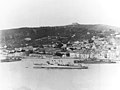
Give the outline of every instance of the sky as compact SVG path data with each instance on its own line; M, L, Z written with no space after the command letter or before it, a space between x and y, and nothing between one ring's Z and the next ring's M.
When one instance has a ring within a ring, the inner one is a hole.
M77 23L84 24L105 24L120 27L120 4L119 6L120 0L0 0L0 30L5 29L13 28L26 27L52 26L68 25L69 24L77 22Z

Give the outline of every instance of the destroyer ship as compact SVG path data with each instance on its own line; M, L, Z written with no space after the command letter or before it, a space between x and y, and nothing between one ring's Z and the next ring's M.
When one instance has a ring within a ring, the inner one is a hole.
M53 69L88 69L88 67L87 66L79 65L36 65L32 68L40 68Z
M42 62L39 61L37 62L32 63L34 64L33 68L40 68L53 69L88 69L88 66L81 63L75 63L73 59L68 59L70 60L66 59L50 59L52 60L48 59L50 60L45 60ZM44 62L44 63L43 64L43 62Z

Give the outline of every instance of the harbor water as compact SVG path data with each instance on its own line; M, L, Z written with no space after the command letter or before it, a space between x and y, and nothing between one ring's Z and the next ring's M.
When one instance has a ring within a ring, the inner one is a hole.
M92 64L88 65L88 69L49 69L36 69L32 68L32 63L24 62L13 62L7 63L7 62L5 63L0 63L0 89L3 90L120 90L120 84L119 86L120 80L120 65L119 63L115 64Z

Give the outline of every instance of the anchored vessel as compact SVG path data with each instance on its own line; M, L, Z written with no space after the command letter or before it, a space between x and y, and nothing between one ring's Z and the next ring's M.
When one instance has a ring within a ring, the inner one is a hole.
M86 60L82 61L75 61L78 63L91 64L104 64L109 63L110 64L117 63L115 61L107 60Z
M33 68L40 68L53 69L87 69L89 68L85 65L80 63L74 63L74 60L70 60L66 61L66 59L60 59L62 60L56 59L52 60L45 61L47 62L45 63L37 63L39 62L35 63L34 64Z
M6 58L1 60L1 62L10 62L21 61L21 57L8 57Z
M36 65L32 68L41 68L54 69L88 69L88 67L87 66L77 65L68 65L70 66L64 65L65 66L59 65Z

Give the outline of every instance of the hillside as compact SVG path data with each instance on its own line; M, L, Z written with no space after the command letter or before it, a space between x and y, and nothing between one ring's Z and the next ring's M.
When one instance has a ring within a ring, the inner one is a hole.
M74 24L62 26L46 27L29 27L17 28L6 30L1 30L0 33L1 36L0 41L1 45L7 45L9 47L19 47L23 46L28 45L38 46L42 44L50 44L58 42L66 43L76 41L80 41L92 38L93 36L106 37L111 35L112 34L119 33L119 28L111 26L98 24L94 25L84 25L76 23L74 23Z

